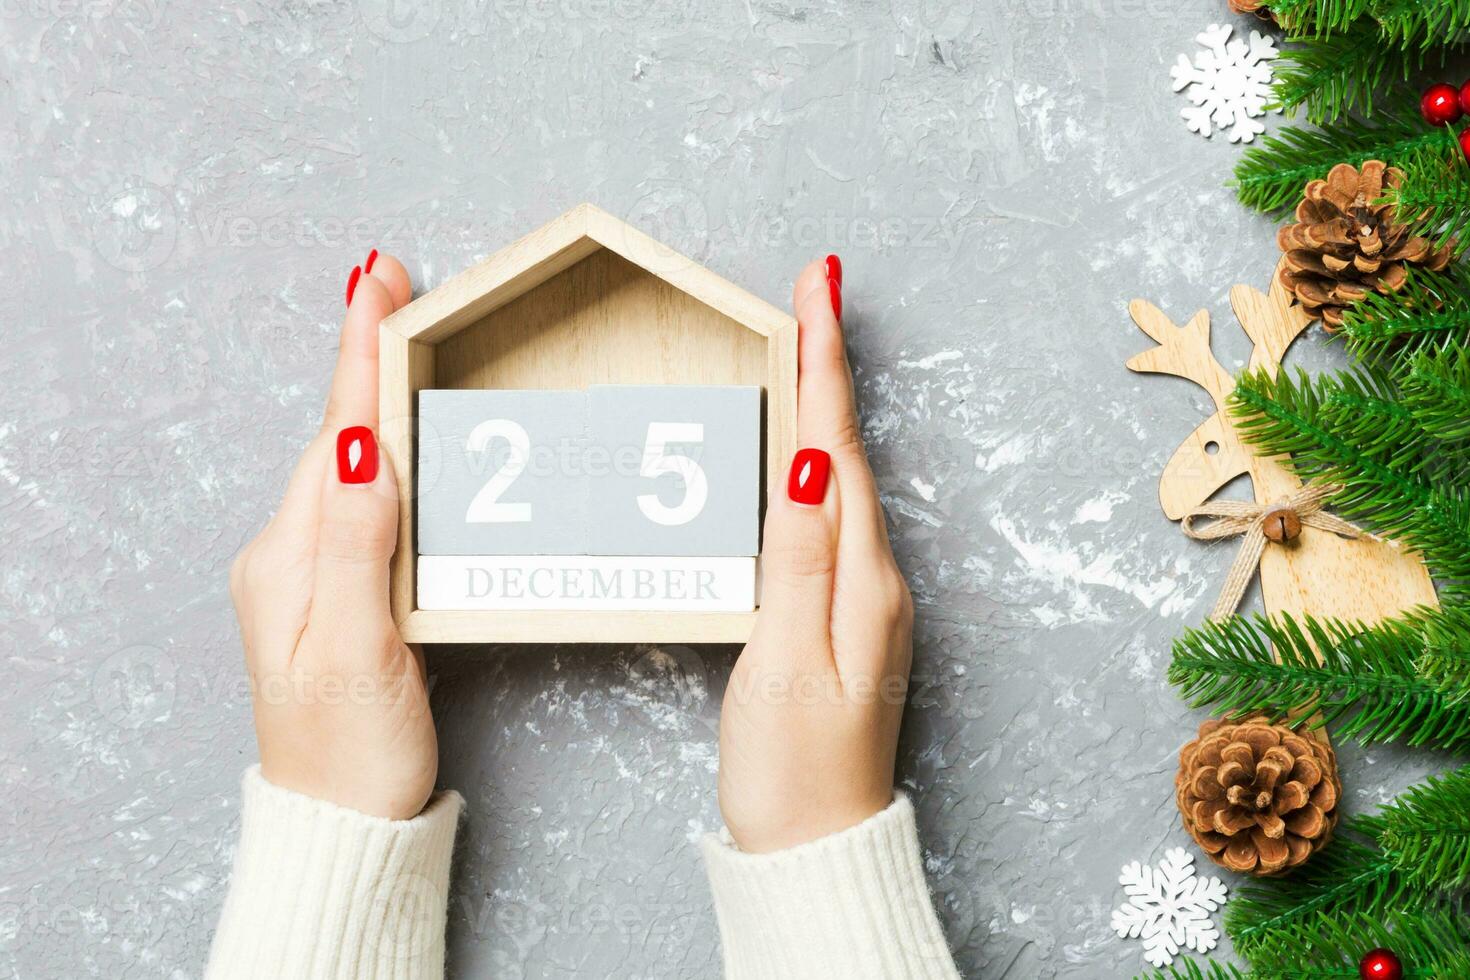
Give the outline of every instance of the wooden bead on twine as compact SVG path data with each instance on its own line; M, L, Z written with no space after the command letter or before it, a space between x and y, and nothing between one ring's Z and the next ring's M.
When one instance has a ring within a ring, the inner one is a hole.
M1297 537L1305 524L1350 539L1362 538L1363 532L1353 524L1323 510L1324 501L1345 489L1339 484L1315 484L1306 486L1287 499L1268 505L1229 500L1208 500L1183 517L1181 527L1186 535L1197 540L1214 540L1242 536L1244 540L1211 616L1217 622L1235 613L1258 566L1268 541L1285 543Z

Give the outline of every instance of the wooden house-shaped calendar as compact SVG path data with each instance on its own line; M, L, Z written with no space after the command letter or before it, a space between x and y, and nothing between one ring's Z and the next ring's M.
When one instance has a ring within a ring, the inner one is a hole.
M395 468L400 498L398 545L391 566L391 609L405 641L412 643L745 642L755 621L753 611L424 608L420 601L420 474L420 391L453 403L455 391L588 393L595 407L599 392L636 391L602 386L740 386L759 421L758 447L748 453L757 509L779 488L796 447L797 325L792 317L591 205L582 205L456 276L384 320L380 332L380 443Z

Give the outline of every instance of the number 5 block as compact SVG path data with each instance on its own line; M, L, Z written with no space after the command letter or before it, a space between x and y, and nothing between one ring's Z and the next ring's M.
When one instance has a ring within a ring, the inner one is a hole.
M760 464L760 388L752 386L618 386L592 386L588 393L588 553L593 555L662 556L753 556L757 554Z
M535 390L426 390L419 392L418 489L417 509L418 553L425 555L535 555L584 553L586 540L586 488L583 457L586 450L586 396L583 392Z

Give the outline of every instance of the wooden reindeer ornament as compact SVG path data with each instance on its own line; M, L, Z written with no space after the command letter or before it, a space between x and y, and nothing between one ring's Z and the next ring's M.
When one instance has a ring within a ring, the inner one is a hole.
M1321 509L1336 487L1303 485L1280 458L1255 455L1230 420L1227 404L1236 382L1211 351L1209 314L1202 310L1181 328L1151 303L1136 299L1129 308L1136 324L1159 345L1128 360L1131 370L1175 375L1199 383L1213 398L1217 410L1184 441L1165 467L1159 495L1165 513L1194 538L1245 537L1211 618L1232 615L1258 568L1265 612L1371 623L1437 600L1431 580L1419 556L1360 530ZM1337 822L1341 783L1325 731L1306 732L1289 722L1272 727L1266 717L1208 721L1181 751L1175 796L1186 829L1213 861L1234 871L1266 876L1289 873L1330 842ZM1250 368L1276 374L1289 347L1312 320L1274 275L1268 294L1240 284L1229 293L1234 313L1253 345ZM1255 503L1210 499L1226 484L1245 473L1251 477ZM1308 784L1260 778L1264 770L1295 773L1302 765L1319 776Z
M1326 493L1309 489L1278 458L1255 455L1229 419L1227 402L1236 380L1216 359L1211 349L1209 313L1201 310L1182 328L1149 302L1135 299L1129 310L1138 327L1159 345L1127 361L1133 371L1174 375L1196 382L1212 396L1217 411L1185 439L1166 466L1159 486L1163 512L1198 537L1223 537L1232 533L1245 534L1247 552L1227 585L1214 616L1229 615L1256 566L1249 551L1258 556L1262 597L1267 614L1307 615L1370 623L1437 601L1431 579L1419 556L1386 540L1362 533L1321 510ZM1274 275L1268 295L1246 285L1235 285L1230 294L1232 309L1254 347L1248 366L1275 374L1291 344L1313 320ZM1244 473L1251 477L1256 506L1208 501L1223 486ZM1215 517L1218 533L1194 531L1194 521Z

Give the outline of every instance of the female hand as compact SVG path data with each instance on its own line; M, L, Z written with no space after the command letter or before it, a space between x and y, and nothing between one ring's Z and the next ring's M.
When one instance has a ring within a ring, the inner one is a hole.
M798 451L785 494L774 494L767 503L762 562L762 603L753 635L733 669L721 716L719 794L722 816L737 846L756 854L791 847L856 825L892 803L896 746L912 654L912 601L892 554L874 480L864 453L841 329L841 265L835 256L804 268L793 291L799 325Z
M369 814L394 819L408 819L421 812L436 782L437 751L422 654L402 643L388 608L388 565L397 536L397 490L389 463L377 450L379 321L408 302L412 289L405 269L395 258L372 252L363 271L353 270L336 369L322 428L307 447L289 483L280 508L259 536L242 550L231 569L230 582L252 684L255 722L263 777L274 785Z

